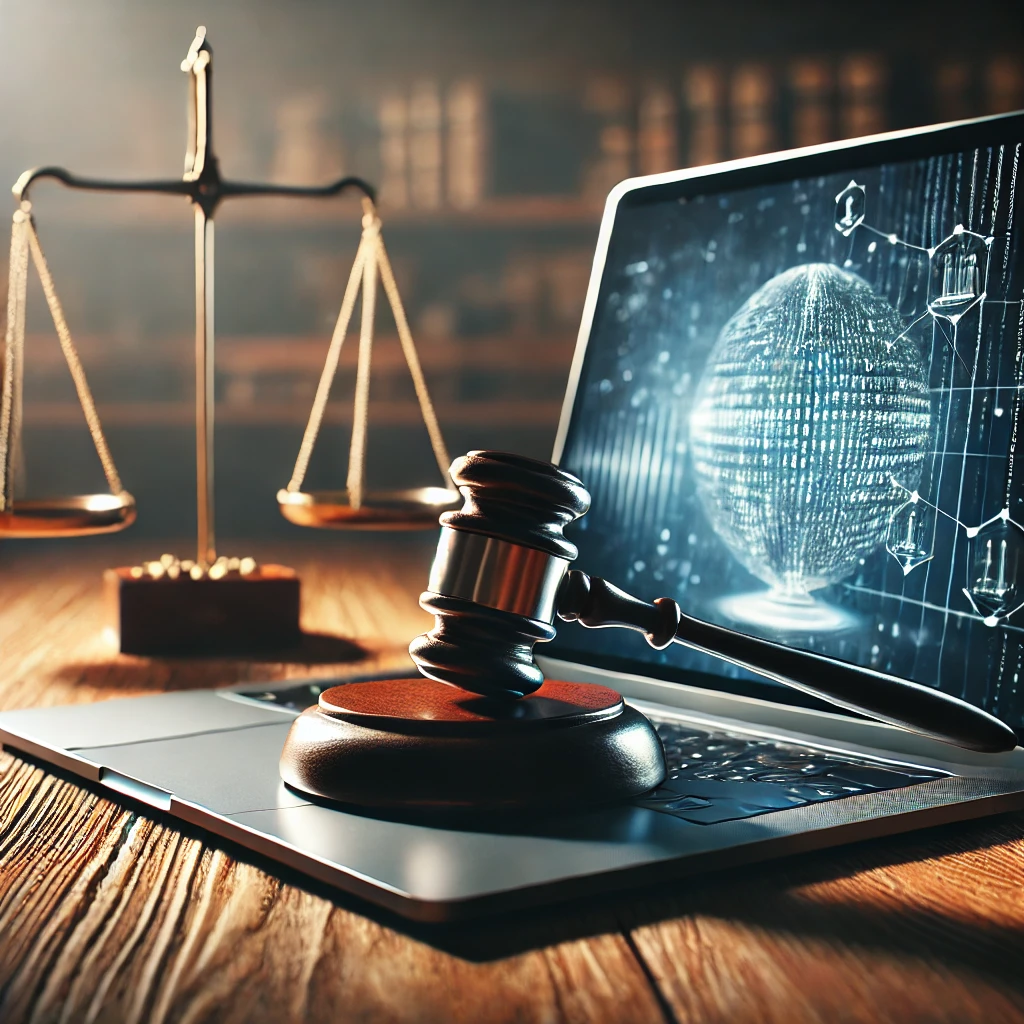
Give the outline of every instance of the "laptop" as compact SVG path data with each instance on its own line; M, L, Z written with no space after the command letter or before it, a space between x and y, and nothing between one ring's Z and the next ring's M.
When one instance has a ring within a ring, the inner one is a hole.
M1024 459L1016 457L1024 386L1024 234L1021 154L1024 113L888 135L625 181L609 197L553 457L592 490L593 510L570 531L583 568L643 597L673 596L688 615L939 687L1024 729L1024 485ZM661 787L619 806L568 809L554 817L461 822L377 816L316 803L280 782L277 762L291 722L330 683L288 682L0 713L0 742L72 773L110 793L152 807L337 888L418 920L440 921L565 899L1024 807L1024 748L997 755L972 753L846 713L680 645L656 652L636 633L562 625L540 660L548 677L611 685L653 721L664 744L669 774Z

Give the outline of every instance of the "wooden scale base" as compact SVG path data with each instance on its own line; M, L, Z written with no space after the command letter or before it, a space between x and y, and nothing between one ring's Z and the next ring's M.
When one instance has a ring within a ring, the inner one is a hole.
M121 653L143 655L231 654L293 648L300 642L300 580L292 568L264 563L248 576L191 579L186 573L175 579L133 576L132 569L124 567L106 570L103 576L108 620L118 634Z
M664 758L657 736L640 713L624 704L619 693L602 686L549 680L532 695L514 702L494 701L433 680L420 677L339 685L322 692L318 706L306 710L292 725L280 760L280 777L294 789L337 803L377 809L475 811L563 809L625 800L653 788L664 780Z

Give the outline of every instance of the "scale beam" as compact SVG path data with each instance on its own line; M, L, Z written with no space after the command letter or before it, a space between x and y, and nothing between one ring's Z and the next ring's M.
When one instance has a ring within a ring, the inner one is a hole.
M211 188L200 189L196 182L174 179L134 180L105 179L77 175L61 167L46 166L24 171L12 188L12 193L18 202L29 200L29 190L36 182L49 179L75 190L124 193L156 194L182 196L198 202L202 190L203 197L210 193ZM324 186L294 186L265 183L237 182L219 179L213 191L219 199L245 197L315 198L332 198L352 189L359 192L376 202L376 190L368 183L357 176L346 176Z

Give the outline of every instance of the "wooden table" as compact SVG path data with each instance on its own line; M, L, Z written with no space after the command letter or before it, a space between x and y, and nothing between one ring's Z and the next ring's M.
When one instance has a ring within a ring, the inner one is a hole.
M10 754L0 754L0 1021L251 1022L381 1020L446 1021L720 1021L993 1022L1024 1020L1024 814L1008 815L700 878L608 900L442 930L426 931L288 876L203 836L141 814ZM98 570L136 548L79 542L45 554L25 545L0 551L0 708L61 704L243 681L334 673L353 664L274 664L239 661L146 660L116 656L104 636ZM351 638L364 649L369 668L402 663L406 644L428 621L414 603L431 559L430 543L330 537L286 553L303 574L306 629ZM349 648L320 644L309 657Z

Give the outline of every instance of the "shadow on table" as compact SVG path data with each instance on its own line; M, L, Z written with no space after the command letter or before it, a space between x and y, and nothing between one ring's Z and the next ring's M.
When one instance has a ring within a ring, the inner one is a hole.
M329 634L304 632L298 645L287 649L250 652L244 655L249 662L260 664L275 663L286 663L318 665L356 662L366 657L369 652L354 641Z
M312 666L349 665L365 659L370 652L352 640L325 633L303 632L300 643L287 648L231 653L176 655L156 657L113 656L109 660L65 664L54 676L59 681L115 690L164 692L170 690L192 689L279 677L280 673L260 674L263 667L286 665Z

